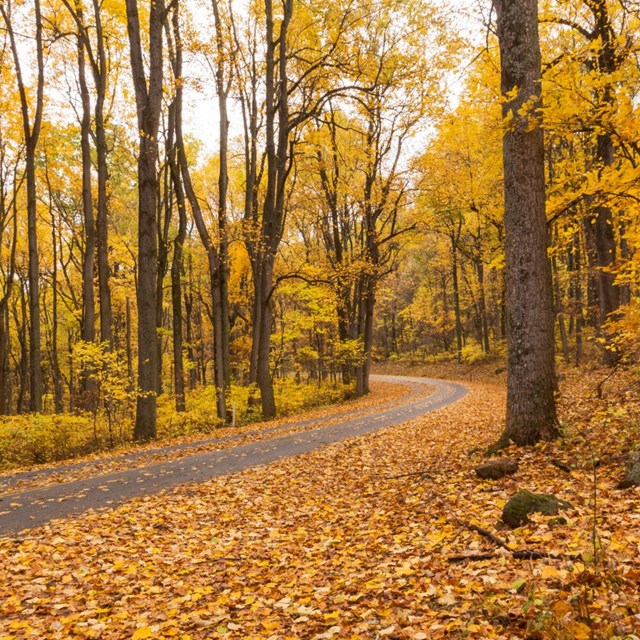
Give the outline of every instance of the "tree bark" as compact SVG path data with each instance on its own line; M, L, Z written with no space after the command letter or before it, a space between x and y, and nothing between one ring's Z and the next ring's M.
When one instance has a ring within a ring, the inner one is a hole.
M158 361L156 321L157 311L157 224L156 220L158 188L157 169L159 120L162 100L162 65L164 7L162 2L155 0L150 3L149 22L148 81L146 76L137 0L126 0L128 33L131 51L131 66L136 99L138 126L140 131L138 165L138 277L137 296L138 318L138 392L134 438L139 441L145 441L156 437L157 421L157 404L156 395L158 375Z
M503 140L505 211L507 325L508 363L507 388L507 425L498 444L505 447L511 440L520 446L558 437L558 425L555 405L554 324L551 273L547 250L549 240L547 230L545 208L544 139L540 123L541 85L541 61L538 29L537 0L493 0L496 11L501 60L501 89L504 97L503 114L506 128Z

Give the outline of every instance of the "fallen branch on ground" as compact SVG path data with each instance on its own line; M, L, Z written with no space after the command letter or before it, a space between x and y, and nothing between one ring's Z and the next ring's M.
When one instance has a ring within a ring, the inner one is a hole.
M504 549L515 559L526 559L530 560L543 559L578 559L582 556L573 554L555 554L527 549L521 550L516 550L511 548L506 541L500 538L489 531L472 523L467 523L454 516L454 518L459 525L466 529L477 533L489 540L495 545ZM481 560L490 559L497 554L485 554L461 555L451 556L447 558L448 562L453 563L462 562L468 560Z
M553 459L550 459L550 463L554 466L568 473L572 472L572 468L567 464L555 458L551 458Z

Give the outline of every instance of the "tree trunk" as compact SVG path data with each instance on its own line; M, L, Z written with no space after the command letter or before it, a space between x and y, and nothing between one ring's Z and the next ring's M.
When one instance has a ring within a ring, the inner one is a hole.
M35 35L37 71L36 84L36 96L32 120L30 106L22 74L18 48L11 20L11 8L4 4L0 5L0 10L8 32L11 51L13 57L19 94L25 149L25 168L27 195L28 286L29 306L29 409L34 412L42 412L42 369L40 316L39 301L39 255L37 229L37 194L35 157L42 121L44 78L44 60L41 9L40 0L34 0Z
M457 234L453 230L450 236L452 261L451 265L453 286L454 309L455 321L456 349L456 360L461 363L462 353L462 329L460 303L460 295L459 290L458 273ZM461 229L461 221L458 228Z
M92 164L90 138L91 132L91 109L90 96L86 79L86 65L84 43L83 36L79 32L77 44L78 74L82 106L81 119L82 196L85 240L82 269L82 307L81 338L84 342L93 343L96 337L95 324L94 275L95 267L96 241L96 230L93 206L92 187ZM89 368L85 367L81 373L82 397L79 404L87 411L94 411L97 398L97 386ZM78 21L83 23L82 10L78 8Z
M490 352L490 344L489 325L487 312L484 265L481 259L476 261L476 272L478 281L479 297L479 307L482 335L482 342L483 350L486 354Z
M132 336L131 306L130 297L126 297L126 304L125 318L126 326L126 349L127 371L128 378L133 381L133 359Z
M190 390L194 390L197 386L198 376L196 355L194 347L193 318L192 267L191 258L189 255L188 260L188 278L184 293L184 302L186 325L187 356L190 364L188 377Z
M6 274L3 294L0 300L0 415L6 415L10 413L11 400L10 367L9 361L11 350L9 304L14 285L16 270L16 255L18 240L18 228L17 193L18 187L16 183L14 174L12 203L8 206L4 196L4 188L2 192L2 200L3 216L1 220L0 237L4 235L7 210L12 210L12 234L8 268Z
M15 321L17 329L20 348L19 377L20 381L16 404L16 413L22 413L26 410L27 404L26 397L29 385L29 355L27 334L28 318L28 314L27 309L28 305L25 292L25 283L21 277L20 284L20 295L19 299L20 305L20 316L18 316L18 310L14 308Z
M56 232L56 225L53 211L51 208L51 233L53 256L52 286L51 353L51 372L53 384L54 398L54 410L57 415L63 412L62 385L62 380L58 352L58 238Z
M173 243L173 254L171 266L171 288L173 331L172 339L174 368L173 368L175 403L177 413L186 411L184 367L183 347L182 290L182 279L184 268L183 249L187 230L186 201L177 158L177 151L174 138L176 110L176 99L169 106L169 113L167 159L176 200L178 212L178 231ZM174 35L179 37L178 26L179 13L176 6L172 19ZM178 54L176 50L175 57L177 62Z
M218 189L219 268L218 273L219 307L214 307L214 314L219 314L217 319L218 331L216 335L216 367L220 369L216 377L224 380L224 390L228 389L230 385L229 346L229 301L228 288L229 266L227 217L228 167L228 149L229 125L227 101L231 76L230 70L227 79L225 71L231 67L227 60L229 56L226 51L224 33L217 0L212 0L212 5L216 35L216 45L218 60L218 69L216 75L216 89L218 97L219 121L219 164Z
M273 312L271 296L265 295L265 291L270 291L273 284L273 256L266 256L262 268L261 298L259 302L261 309L261 320L259 325L258 350L257 383L261 393L261 399L262 415L264 419L273 418L276 414L275 397L270 365L271 343L271 336L273 324Z
M107 161L108 155L108 150L104 120L104 112L105 88L100 88L97 95L95 109L96 154L97 158L97 213L96 222L98 270L99 309L100 315L100 340L111 347L113 346L113 323L110 284L110 278L108 228L108 185L109 177Z
M9 357L10 345L9 338L10 334L8 306L3 304L0 307L0 415L8 415L10 406L8 394L9 388Z
M273 385L270 370L271 334L273 321L272 298L274 286L274 262L281 238L284 215L286 181L291 167L289 108L287 61L288 28L293 12L293 0L285 0L278 34L274 29L274 14L271 0L265 0L266 44L265 81L266 170L267 174L262 214L260 260L262 264L259 283L260 327L254 335L260 339L257 348L257 381L261 393L262 413L264 420L274 417L276 412Z
M545 175L543 130L538 122L541 97L541 62L538 31L537 0L495 0L501 60L501 89L505 100L503 104L503 118L509 123L503 139L503 152L505 203L506 275L508 367L507 392L507 423L498 445L505 446L511 441L521 446L533 444L541 439L552 439L559 435L555 404L554 327L551 273L547 253L548 241L545 210Z
M611 270L616 264L616 242L613 216L611 208L608 204L600 203L595 208L593 213L595 237L595 248L598 271L597 276L599 309L598 318L598 331L605 340L604 360L607 365L614 365L619 359L619 353L611 344L613 337L604 324L610 319L615 319L615 315L620 305L620 289L615 283L615 273ZM608 11L606 0L594 0L588 4L594 16L595 27L592 33L593 38L595 57L593 64L603 78L602 86L596 91L598 103L613 112L616 102L612 76L618 68L615 38ZM613 165L615 158L613 138L611 131L604 129L598 133L596 143L596 155L599 170Z
M145 441L156 437L157 421L157 403L156 396L158 372L158 361L156 321L157 315L157 226L156 221L158 188L157 169L159 120L162 101L162 62L164 5L159 1L151 2L149 16L148 82L145 73L137 0L126 0L127 14L127 24L131 53L131 67L135 91L139 131L138 184L138 279L137 296L138 318L138 392L134 438L139 441Z
M78 74L82 106L81 121L82 192L85 244L83 256L82 275L82 316L81 339L86 342L93 342L95 338L95 312L93 283L94 279L95 251L95 225L92 196L90 131L91 121L91 111L90 96L86 81L85 64L85 53L80 35L77 42ZM83 381L84 391L90 379L86 377Z

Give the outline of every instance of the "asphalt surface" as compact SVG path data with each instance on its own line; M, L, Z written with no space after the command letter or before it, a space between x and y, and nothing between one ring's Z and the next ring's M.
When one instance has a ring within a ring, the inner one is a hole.
M453 403L462 398L468 392L464 386L452 382L432 379L395 376L374 376L377 380L410 386L416 391L425 384L436 389L428 397L417 393L410 394L399 404L372 408L371 412L350 419L345 411L313 420L303 420L272 429L275 435L267 440L234 446L225 449L187 454L177 459L142 465L134 468L64 483L0 495L0 535L10 535L42 525L51 520L78 515L90 509L112 508L132 498L154 494L171 489L181 484L193 482L203 482L213 477L235 473L256 466L268 464L279 459L308 452L327 444L362 435L405 422ZM85 462L49 469L15 474L10 481L87 466L92 462ZM327 422L332 417L342 418L332 424L309 429L305 431L278 436L277 431ZM202 447L202 442L159 448L156 452L168 452L178 449ZM151 452L147 451L117 457L122 460L134 460ZM225 438L217 438L216 442L246 437L246 433Z

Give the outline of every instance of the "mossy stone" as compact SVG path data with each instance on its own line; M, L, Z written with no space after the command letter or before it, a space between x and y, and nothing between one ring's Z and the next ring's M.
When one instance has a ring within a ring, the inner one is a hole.
M528 520L528 515L532 513L541 513L545 515L557 515L559 511L572 508L571 504L551 494L539 494L531 492L527 490L519 490L508 500L503 509L502 516L502 521L512 528L516 528L525 524Z
M618 488L623 489L638 485L640 485L640 450L630 452L628 457L626 470L624 479L619 483Z

